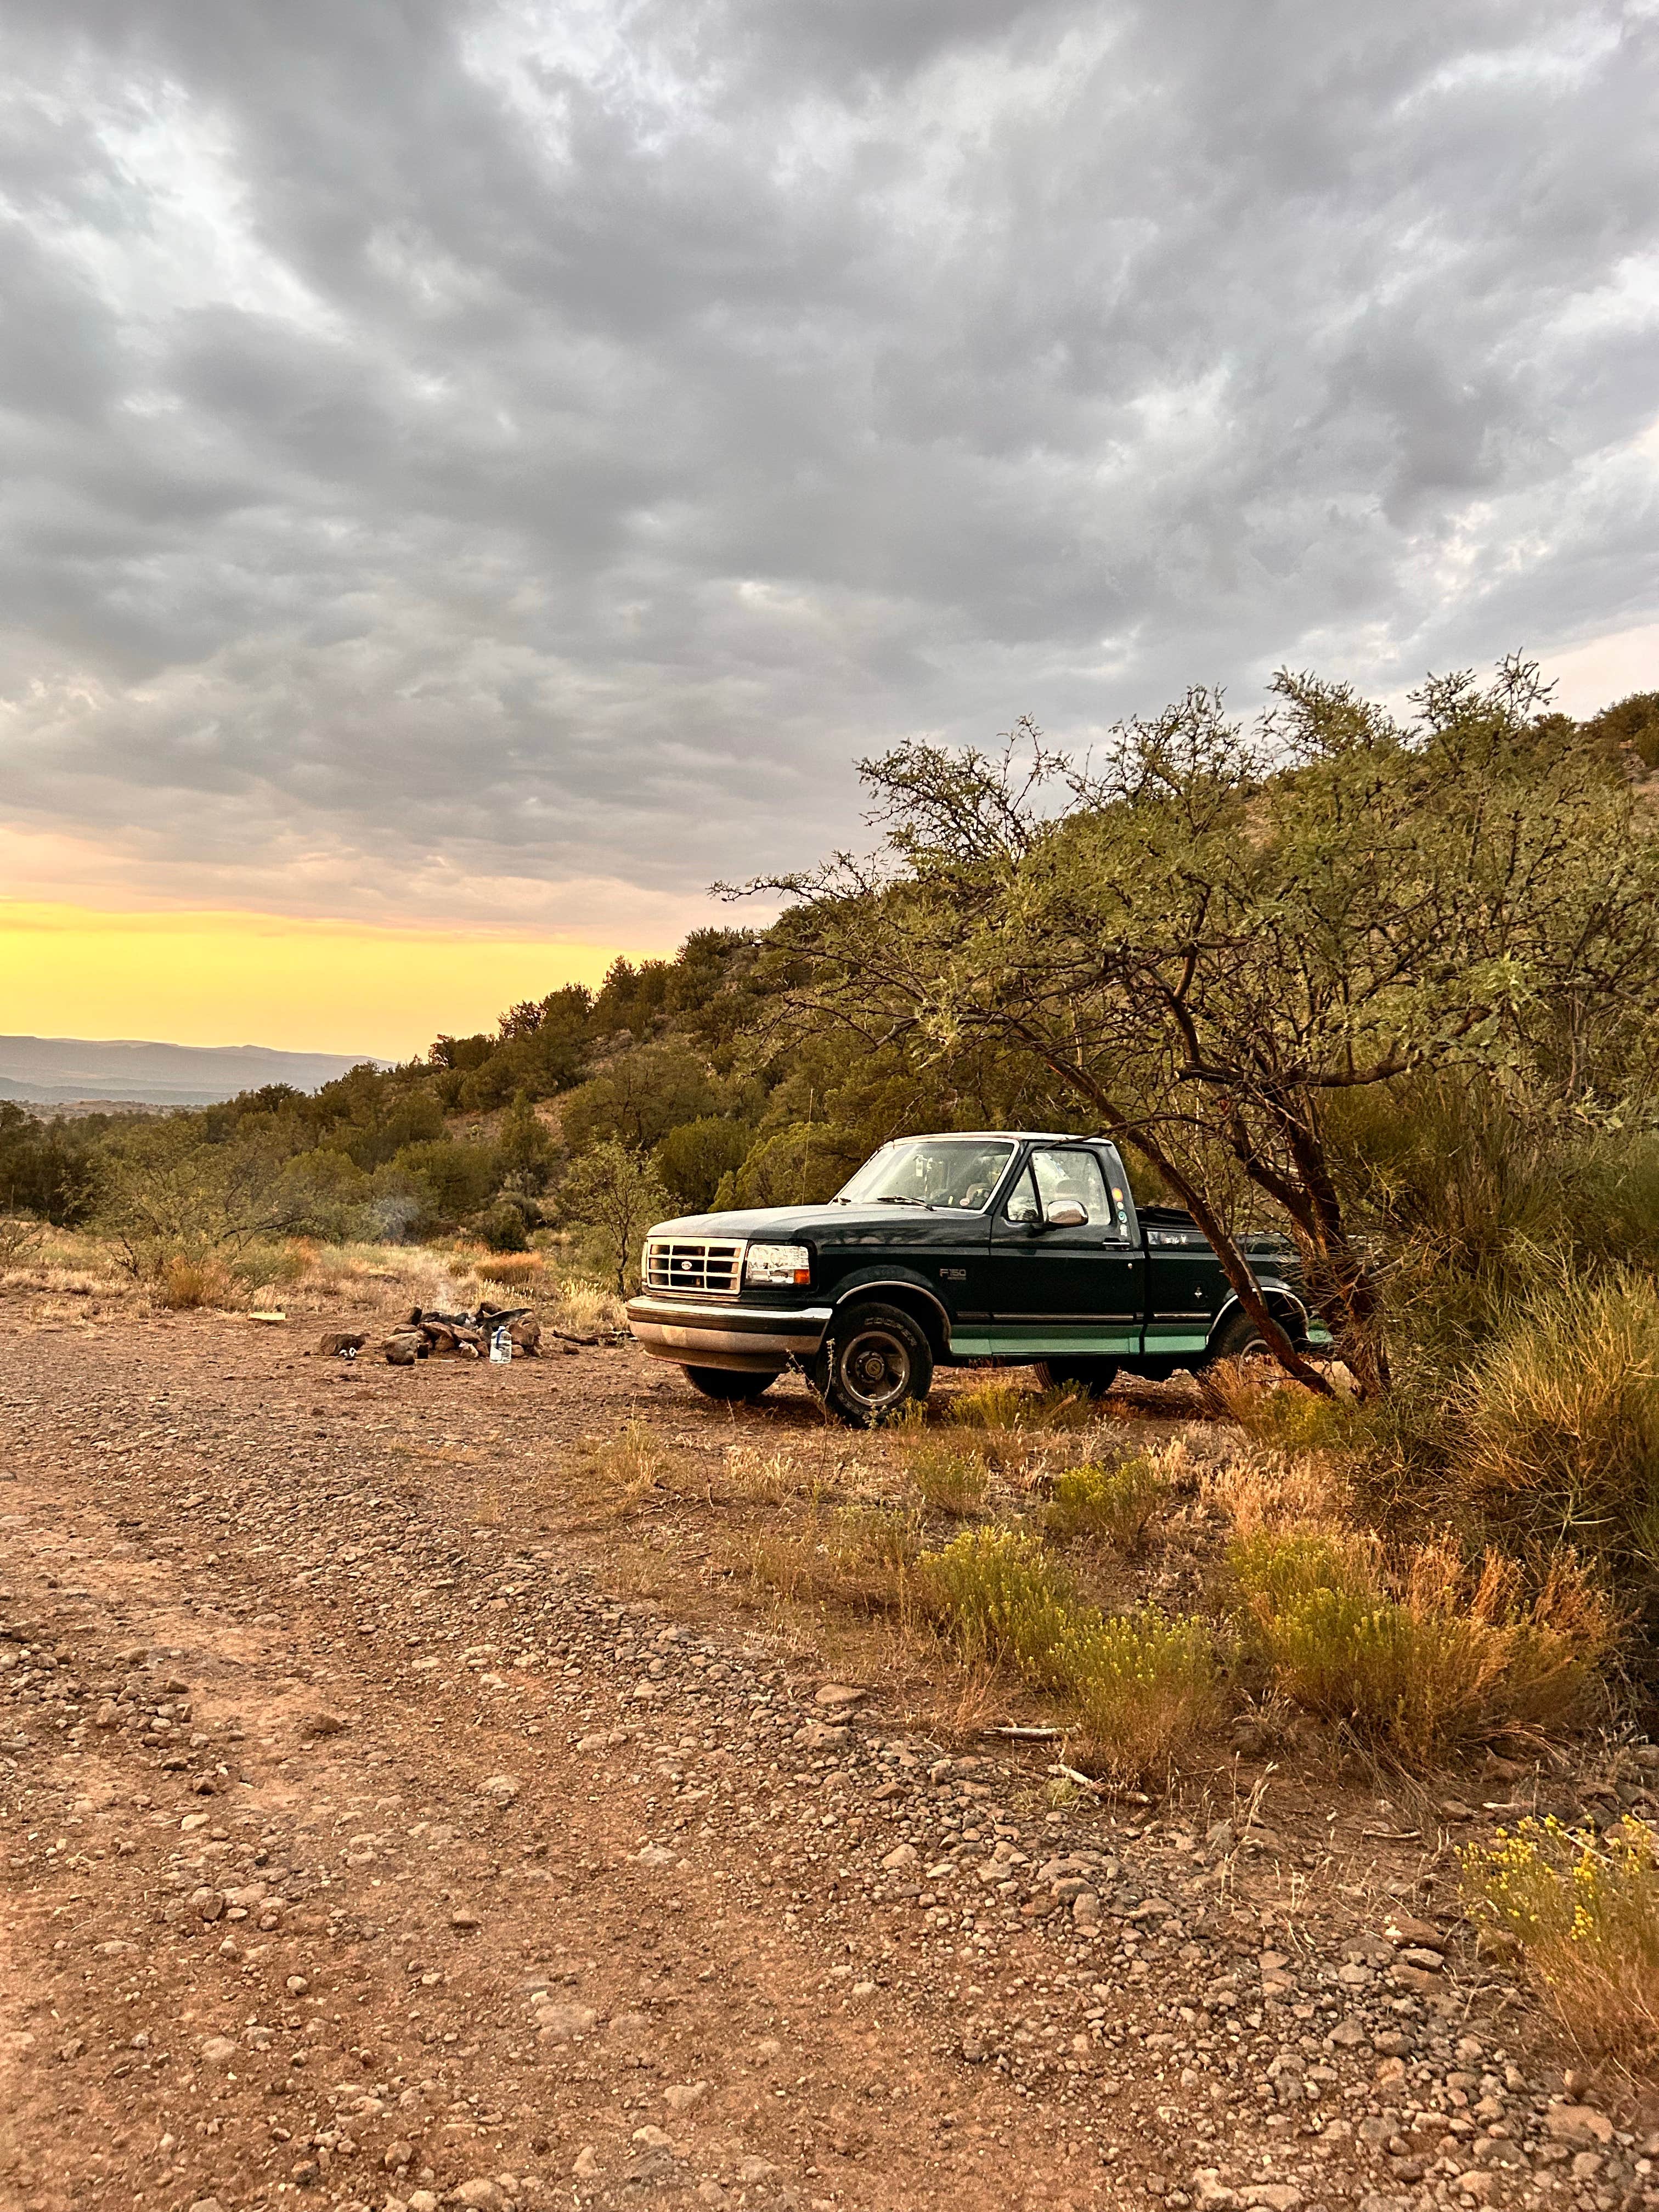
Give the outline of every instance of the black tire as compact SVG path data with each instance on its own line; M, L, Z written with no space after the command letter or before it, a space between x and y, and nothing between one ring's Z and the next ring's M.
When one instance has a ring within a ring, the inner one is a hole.
M1119 1372L1117 1362L1104 1358L1080 1357L1036 1362L1035 1371L1044 1389L1070 1387L1080 1389L1091 1399L1103 1396L1110 1389Z
M750 1402L758 1399L777 1378L777 1372L754 1372L687 1366L683 1370L690 1382L702 1395L714 1401L731 1402Z
M906 1313L891 1306L872 1303L859 1304L837 1316L813 1366L812 1380L821 1399L841 1419L854 1426L870 1427L911 1403L926 1400L932 1385L933 1357L924 1330Z
M1230 1359L1272 1357L1256 1324L1243 1311L1237 1310L1227 1317L1212 1340L1205 1364ZM1304 1342L1296 1321L1287 1316L1279 1316L1297 1350L1303 1349Z

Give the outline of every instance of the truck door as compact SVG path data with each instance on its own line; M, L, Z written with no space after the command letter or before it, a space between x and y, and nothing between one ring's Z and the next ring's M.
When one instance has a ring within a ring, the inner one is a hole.
M1146 1259L1132 1241L1127 1210L1109 1189L1099 1155L1088 1146L1036 1146L992 1222L989 1270L994 1350L1001 1356L1138 1354L1142 1348Z
M1195 1225L1149 1222L1143 1218L1140 1224L1146 1248L1148 1305L1146 1349L1148 1356L1166 1355L1183 1364L1204 1353L1217 1316L1231 1293L1215 1254Z

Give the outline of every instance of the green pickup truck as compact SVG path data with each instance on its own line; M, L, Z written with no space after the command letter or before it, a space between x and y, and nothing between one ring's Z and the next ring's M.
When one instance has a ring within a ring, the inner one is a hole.
M1183 1210L1135 1204L1117 1149L1102 1139L1031 1133L976 1133L898 1139L880 1149L829 1203L687 1217L656 1225L645 1240L641 1292L627 1307L631 1332L649 1352L680 1364L695 1387L713 1399L755 1399L788 1366L805 1370L826 1403L846 1421L864 1425L927 1395L939 1365L1036 1364L1046 1381L1103 1391L1120 1371L1155 1377L1246 1352L1258 1340L1206 1238ZM1323 1346L1331 1340L1309 1314L1286 1240L1253 1236L1244 1244L1268 1307L1298 1346Z

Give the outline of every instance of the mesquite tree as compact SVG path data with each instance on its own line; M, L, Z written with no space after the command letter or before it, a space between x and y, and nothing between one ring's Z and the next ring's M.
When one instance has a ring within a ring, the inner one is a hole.
M1352 1228L1323 1128L1331 1094L1461 1063L1587 1112L1613 1110L1659 1007L1659 848L1618 764L1561 718L1543 715L1535 667L1513 660L1483 690L1467 676L1430 682L1405 726L1342 685L1281 674L1276 706L1253 732L1226 715L1216 694L1197 690L1156 719L1124 725L1103 766L1052 752L1025 723L998 757L912 744L860 767L888 834L884 851L772 883L793 900L773 939L791 1017L809 1028L836 1022L944 1055L986 1034L1041 1066L1083 1114L1152 1165L1206 1231L1240 1300L1284 1368L1317 1390L1329 1387L1266 1308L1240 1238L1250 1213L1282 1219L1299 1246L1311 1295L1363 1395L1387 1389L1378 1255Z

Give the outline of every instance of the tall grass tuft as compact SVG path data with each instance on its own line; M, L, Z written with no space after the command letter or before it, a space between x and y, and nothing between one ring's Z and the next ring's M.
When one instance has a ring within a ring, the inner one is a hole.
M1230 1558L1249 1633L1273 1688L1310 1712L1348 1726L1361 1741L1418 1765L1431 1765L1467 1743L1507 1736L1541 1737L1559 1734L1579 1714L1613 1633L1606 1602L1571 1559L1557 1560L1529 1606L1521 1601L1519 1569L1492 1553L1473 1575L1446 1547L1429 1544L1413 1553L1402 1578L1389 1579L1376 1539L1326 1529L1280 1532L1264 1528L1236 1541Z
M1126 1553L1137 1553L1145 1548L1152 1523L1168 1493L1165 1468L1150 1454L1139 1452L1111 1466L1092 1462L1061 1472L1054 1479L1044 1519L1045 1534L1060 1543L1103 1540Z
M1475 1917L1516 1941L1570 2036L1588 2054L1628 2061L1651 2060L1659 2051L1659 1835L1628 1816L1603 1836L1567 1829L1553 1820L1522 1821L1513 1834L1499 1831L1492 1844L1470 1846L1462 1864L1465 1892Z
M605 1286L579 1277L560 1282L550 1320L552 1327L580 1336L620 1332L627 1325L623 1302Z
M1076 1602L1066 1582L1032 1535L1006 1528L969 1530L919 1563L918 1576L923 1595L971 1658L1011 1662L1035 1683L1069 1696L1080 1716L1086 1756L1099 1771L1123 1784L1162 1776L1219 1718L1220 1691L1213 1642L1204 1623L1169 1618L1151 1606L1116 1618Z
M629 1419L611 1437L592 1449L592 1468L609 1487L611 1509L620 1517L634 1513L673 1469L674 1455L657 1431L645 1420L637 1417Z
M914 1431L901 1430L905 1443L905 1469L908 1482L924 1509L955 1518L968 1520L982 1508L988 1483L988 1470L983 1453L954 1437L917 1427Z
M1659 1285L1621 1273L1597 1284L1570 1282L1534 1297L1480 1356L1461 1385L1455 1402L1466 1440L1466 1479L1492 1521L1534 1542L1567 1542L1588 1551L1659 1564Z
M219 1260L173 1253L161 1263L152 1294L155 1303L169 1310L191 1310L229 1304L235 1290L228 1268Z

